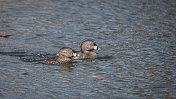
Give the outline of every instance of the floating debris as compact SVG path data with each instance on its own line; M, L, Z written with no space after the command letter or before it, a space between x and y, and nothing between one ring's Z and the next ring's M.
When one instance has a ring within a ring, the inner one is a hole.
M164 21L166 22L161 22L159 23L168 24L169 22Z
M0 33L0 37L7 37L11 35L8 34Z

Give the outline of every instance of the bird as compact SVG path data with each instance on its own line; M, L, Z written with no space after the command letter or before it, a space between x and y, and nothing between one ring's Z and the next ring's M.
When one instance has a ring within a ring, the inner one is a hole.
M57 56L57 57L53 59L54 58L44 60L43 62L49 64L55 64L60 63L71 62L72 58L77 56L77 54L72 48L66 47L64 47L60 49L56 56Z
M96 45L96 43L91 40L86 40L82 42L80 48L82 49L80 51L76 51L77 55L72 58L75 59L80 59L89 58L93 58L97 55L94 51L93 53L93 50L99 50L101 49Z

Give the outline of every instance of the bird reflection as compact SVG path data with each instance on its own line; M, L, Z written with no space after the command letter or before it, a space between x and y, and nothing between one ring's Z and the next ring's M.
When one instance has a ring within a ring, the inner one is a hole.
M64 63L61 63L57 65L61 67L63 68L65 69L54 69L57 71L66 71L70 72L74 69L72 68L75 67L72 62L68 62Z

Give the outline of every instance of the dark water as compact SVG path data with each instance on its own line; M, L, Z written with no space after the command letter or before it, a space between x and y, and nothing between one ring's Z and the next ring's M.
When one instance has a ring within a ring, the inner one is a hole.
M0 32L12 35L8 38L0 37L0 98L16 99L31 98L55 98L60 99L64 98L85 99L95 99L99 98L103 99L140 98L176 98L176 20L176 0L1 0L0 5ZM78 51L82 40L91 39L97 42L102 50L97 52L98 54L97 58L86 60L73 60L72 64L49 65L40 63L41 60L55 55L61 47L71 47Z

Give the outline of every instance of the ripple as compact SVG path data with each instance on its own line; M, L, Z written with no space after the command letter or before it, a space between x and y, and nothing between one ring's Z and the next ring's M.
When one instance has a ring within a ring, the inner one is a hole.
M97 98L151 98L175 98L175 58L176 60L175 53L175 15L174 10L176 9L174 0L155 1L149 0L117 0L109 1L81 0L77 1L69 0L24 0L20 2L19 0L1 0L0 32L14 35L8 38L0 38L0 73L1 89L0 97L3 98L84 98L88 98L92 99ZM63 47L70 47L74 49L80 49L80 43L86 39L90 39L95 40L102 50L98 52L97 57L92 59L73 60L73 62L66 64L58 64L52 65L41 63L42 60L54 57L58 50Z

